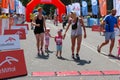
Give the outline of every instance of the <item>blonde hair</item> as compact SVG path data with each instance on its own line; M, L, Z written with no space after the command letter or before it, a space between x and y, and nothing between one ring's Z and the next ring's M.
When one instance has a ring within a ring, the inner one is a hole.
M38 12L42 10L41 6L40 8L39 6L37 10L38 10Z
M72 18L76 18L77 17L76 12L71 12L71 16Z

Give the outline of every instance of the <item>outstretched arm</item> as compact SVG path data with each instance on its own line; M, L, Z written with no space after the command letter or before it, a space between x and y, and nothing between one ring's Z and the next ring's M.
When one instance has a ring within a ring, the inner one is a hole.
M84 34L84 38L88 37L87 36L86 33L86 29L82 18L80 18L80 22L82 27L83 27Z
M63 36L63 40L64 39L69 28L71 24L71 19L68 23L68 25Z

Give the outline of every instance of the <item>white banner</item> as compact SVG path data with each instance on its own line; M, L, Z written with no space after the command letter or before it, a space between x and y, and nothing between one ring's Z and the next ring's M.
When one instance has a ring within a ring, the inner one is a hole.
M76 12L77 16L80 16L81 14L80 3L73 3L72 6L72 10Z
M20 49L20 44L19 35L1 35L0 38L0 50L7 50L16 49Z
M11 29L25 29L25 32L27 35L28 31L26 26L11 26Z
M120 16L120 0L114 0L113 3L114 9L118 10L117 11L116 16Z
M6 19L2 19L2 35L4 32L4 30L9 29L9 19L8 18Z

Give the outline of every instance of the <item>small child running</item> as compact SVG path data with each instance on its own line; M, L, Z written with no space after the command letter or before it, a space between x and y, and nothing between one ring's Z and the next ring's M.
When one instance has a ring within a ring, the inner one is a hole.
M59 57L62 58L62 40L63 38L62 33L62 29L59 29L57 33L57 36L55 36L56 48L57 50L56 57ZM58 55L59 55L60 56L58 56Z
M49 49L49 44L50 38L55 38L51 36L50 32L50 28L47 27L45 33L45 52L47 53L51 53L51 51Z
M119 58L120 54L120 38L118 41L118 53L117 57Z

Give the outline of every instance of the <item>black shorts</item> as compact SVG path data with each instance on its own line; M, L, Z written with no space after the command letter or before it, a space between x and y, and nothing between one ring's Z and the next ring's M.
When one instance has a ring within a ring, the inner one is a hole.
M34 33L35 34L45 33L44 32L44 30L38 27L36 28L35 26Z

